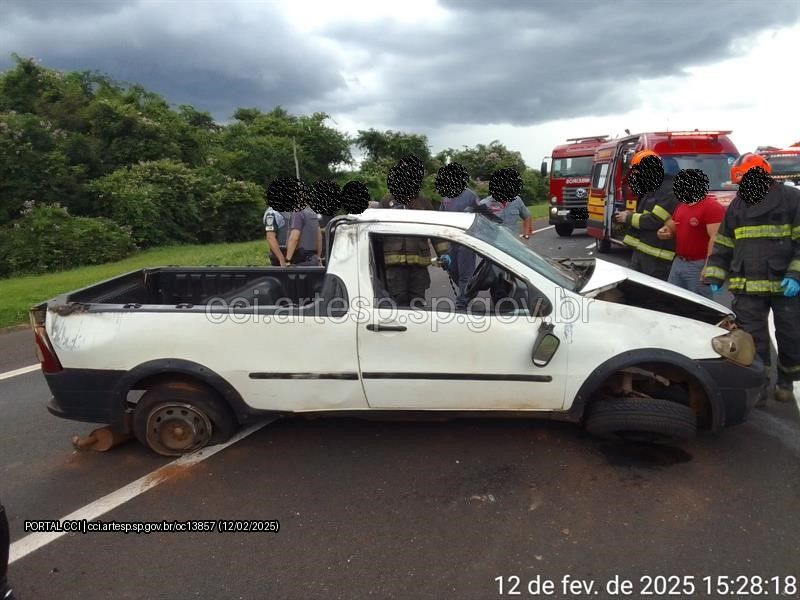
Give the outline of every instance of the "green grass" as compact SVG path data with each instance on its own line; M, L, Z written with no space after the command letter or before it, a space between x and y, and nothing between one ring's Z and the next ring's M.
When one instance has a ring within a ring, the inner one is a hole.
M533 219L537 219L548 218L548 205L545 203L541 203L528 206L528 208L531 214Z
M140 268L170 265L193 266L213 264L223 266L256 265L266 265L266 242L260 240L251 242L202 245L190 245L162 247L141 252L118 262L83 267L60 272L0 279L0 328L28 322L28 310L32 305L62 293L74 290Z
M266 242L258 241L231 244L191 245L161 247L139 253L117 262L85 267L54 273L0 279L0 328L28 322L28 309L33 305L62 293L78 289L109 278L140 268L170 265L193 266L213 264L223 266L254 265L266 265ZM528 207L534 219L547 218L548 205L536 204Z

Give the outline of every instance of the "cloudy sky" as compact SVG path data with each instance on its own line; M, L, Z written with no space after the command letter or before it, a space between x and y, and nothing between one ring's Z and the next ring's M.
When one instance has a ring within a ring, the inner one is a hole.
M741 152L766 144L784 146L800 140L800 75L797 68L800 51L800 1L755 2L742 0L632 2L471 0L299 0L279 1L121 0L0 0L0 70L11 65L10 52L36 57L46 65L64 69L100 70L119 80L139 83L164 95L170 102L191 104L225 121L238 106L269 108L279 104L295 112L326 111L338 127L353 133L363 128L399 129L427 134L434 150L497 140L519 151L532 167L556 144L570 137L665 129L730 129Z

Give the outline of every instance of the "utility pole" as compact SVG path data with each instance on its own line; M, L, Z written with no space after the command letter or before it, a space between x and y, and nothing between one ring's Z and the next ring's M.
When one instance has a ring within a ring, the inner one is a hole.
M299 181L300 178L299 167L297 156L295 139L293 137L293 153L296 172L296 177Z

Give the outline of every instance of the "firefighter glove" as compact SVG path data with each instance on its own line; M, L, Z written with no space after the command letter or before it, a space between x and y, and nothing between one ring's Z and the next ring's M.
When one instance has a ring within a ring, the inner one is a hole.
M782 280L781 285L784 289L784 296L789 297L794 297L800 295L800 282L792 278L787 277Z
M440 263L443 269L446 271L450 268L452 260L450 255L448 254L442 254L440 257Z
M716 294L720 292L722 288L722 286L717 284L710 284L710 287L712 294Z

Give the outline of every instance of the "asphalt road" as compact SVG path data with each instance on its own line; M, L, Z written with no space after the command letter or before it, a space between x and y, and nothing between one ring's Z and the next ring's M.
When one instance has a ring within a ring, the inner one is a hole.
M104 521L146 521L202 519L279 519L280 533L112 533L68 534L12 563L9 575L20 598L499 598L498 577L519 577L521 597L528 597L528 583L536 578L554 580L556 598L581 597L562 588L564 576L593 582L602 589L615 576L630 579L637 598L643 587L642 576L694 576L700 598L706 596L704 576L800 576L800 420L795 406L771 404L742 425L677 448L642 445L622 446L596 441L570 424L540 421L484 419L426 423L294 419L272 423L191 468L172 468L162 483L101 516ZM74 433L87 433L93 425L59 420L45 412L48 390L39 371L0 380L0 495L9 515L13 541L22 540L24 519L59 519L169 462L132 442L103 453L75 453L69 442ZM33 363L31 333L25 331L0 335L2 373ZM581 233L562 240L550 228L532 238L532 247L558 256L585 256L590 239ZM627 254L615 251L609 259L624 262ZM516 580L505 579L506 596Z

